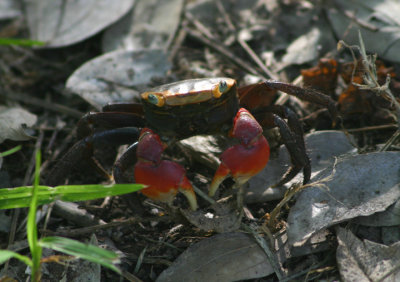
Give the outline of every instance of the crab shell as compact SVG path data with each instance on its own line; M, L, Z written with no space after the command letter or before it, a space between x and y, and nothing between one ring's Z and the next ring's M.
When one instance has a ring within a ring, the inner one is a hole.
M159 86L141 94L145 118L147 122L147 126L159 134L164 139L183 139L192 136L202 134L210 134L218 132L227 132L231 128L233 120L239 108L239 100L236 82L233 78L220 78L192 79Z

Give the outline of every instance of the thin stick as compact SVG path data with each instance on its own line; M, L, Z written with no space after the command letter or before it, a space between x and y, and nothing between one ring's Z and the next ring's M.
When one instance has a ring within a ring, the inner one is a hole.
M268 69L259 57L243 39L239 36L238 35L237 41L253 60L257 65L259 67L260 67L267 76L274 80L279 80L279 76Z
M0 93L0 96L4 96L8 99L10 99L22 102L28 104L36 106L49 110L66 114L72 117L78 118L82 117L84 113L60 104L54 103L52 102L50 103L44 100L40 99L20 93L17 93L13 92L12 94L4 93Z
M227 49L221 45L218 44L212 41L201 34L201 33L187 29L188 34L194 38L200 41L204 44L215 50L243 69L252 74L259 76L263 79L268 80L265 76L261 74L255 69L250 65L246 63L246 62L235 56Z
M348 129L347 129L342 130L350 133L359 132L367 131L380 130L396 128L399 127L395 124L388 124L384 125L370 126L360 128Z

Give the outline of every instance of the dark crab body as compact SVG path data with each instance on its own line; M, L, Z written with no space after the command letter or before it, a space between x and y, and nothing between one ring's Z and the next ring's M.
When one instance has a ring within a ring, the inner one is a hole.
M211 78L207 79L194 79L182 81L164 85L154 88L147 92L141 94L146 126L160 135L163 140L167 138L172 140L177 139L182 139L196 135L205 134L212 134L218 132L227 132L232 127L233 119L239 109L239 100L237 88L235 80L228 78Z
M192 79L159 86L141 94L142 103L115 103L105 106L102 112L86 114L78 123L78 134L83 139L69 150L52 172L47 181L49 185L58 184L60 178L83 156L91 157L91 148L101 142L117 145L131 144L115 164L113 172L116 183L126 182L122 174L129 165L135 162L134 174L136 182L148 185L141 193L153 199L171 203L178 191L182 192L187 198L192 209L198 209L195 193L183 167L177 163L162 159L162 153L167 146L174 141L201 134L225 133L239 141L237 144L225 150L220 157L221 163L210 184L209 195L213 196L224 178L231 176L241 185L264 168L269 159L269 147L261 125L278 127L292 160L291 166L276 186L282 185L292 179L303 168L304 184L310 179L311 169L304 143L302 127L294 113L285 107L270 104L276 91L280 90L308 101L327 107L333 118L336 119L336 110L334 102L327 96L311 89L304 89L290 84L268 81L238 88L234 79L221 77L216 78Z

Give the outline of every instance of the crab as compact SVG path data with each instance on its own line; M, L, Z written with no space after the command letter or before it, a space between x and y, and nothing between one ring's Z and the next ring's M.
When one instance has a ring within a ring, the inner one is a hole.
M304 100L327 107L334 121L337 115L335 103L330 97L314 90L274 81L266 81L239 88L236 81L230 78L218 77L185 80L159 86L141 94L141 104L133 103L113 103L105 106L102 112L92 112L85 115L78 123L78 135L82 139L69 150L50 175L49 185L54 183L84 155L90 156L91 148L102 142L115 145L131 144L113 166L113 173L116 183L127 182L123 175L127 167L136 161L134 168L135 182L148 185L140 191L149 198L171 204L178 192L184 193L192 210L196 210L198 206L193 187L181 165L173 161L163 159L163 153L166 147L177 141L196 135L222 133L238 140L237 144L225 150L220 157L221 162L210 184L209 196L213 197L224 179L231 177L241 186L264 168L268 162L270 151L268 143L263 134L263 127L278 127L283 141L291 156L291 166L275 186L283 185L292 179L303 169L303 183L308 183L311 173L311 165L305 149L302 126L293 111L286 107L270 104L273 96L279 90ZM93 130L100 127L100 131Z

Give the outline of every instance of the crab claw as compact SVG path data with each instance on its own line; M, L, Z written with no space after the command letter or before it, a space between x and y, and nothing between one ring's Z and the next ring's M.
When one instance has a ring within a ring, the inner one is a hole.
M161 160L161 155L166 146L161 141L158 135L149 129L143 129L137 149L137 153L138 161L134 168L135 182L147 185L147 187L141 190L143 194L151 199L171 204L178 192L182 192L186 197L192 210L197 210L197 200L191 184L187 177L186 177L184 168L180 165L174 162L166 160Z
M233 128L230 135L240 141L240 143L231 147L224 151L220 157L221 163L215 174L210 186L209 196L214 196L219 186L227 177L232 176L237 184L242 185L248 181L252 177L261 171L268 162L270 151L268 142L262 134L262 128L251 114L246 109L241 108L238 112L234 120Z

